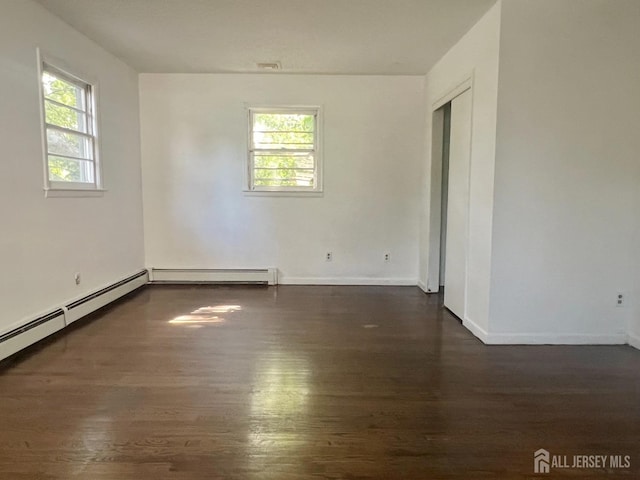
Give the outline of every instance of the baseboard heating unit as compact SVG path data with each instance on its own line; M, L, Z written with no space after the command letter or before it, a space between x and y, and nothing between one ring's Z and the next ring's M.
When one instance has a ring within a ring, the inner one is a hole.
M154 284L248 284L277 285L277 268L251 269L180 269L158 268L150 268L150 282Z
M143 286L148 283L148 273L146 269L133 275L70 303L66 305L66 312L65 317L67 325L112 302L132 291Z
M145 285L148 281L148 270L143 270L122 280L54 309L50 312L30 320L18 326L0 334L0 360L5 358L35 343L64 328L68 325L131 292Z

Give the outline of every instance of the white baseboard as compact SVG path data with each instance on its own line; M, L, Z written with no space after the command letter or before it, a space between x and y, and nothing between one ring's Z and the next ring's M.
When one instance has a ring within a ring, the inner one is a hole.
M173 268L150 268L150 279L151 283L172 283L176 284L185 283L210 283L214 284L218 283L222 284L226 283L231 284L236 283L240 284L245 283L261 283L271 285L278 285L278 272L276 268L244 269L207 269Z
M425 293L430 294L435 293L439 293L442 287L438 285L434 287L429 286L429 284L419 280L418 285Z
M484 343L488 345L622 345L627 343L627 335L621 333L619 334L547 334L527 333L523 334L513 333L490 333L471 320L467 318L462 323L470 332ZM640 348L640 338L636 337L636 348ZM630 334L628 343L633 346Z
M488 336L489 336L487 331L471 320L466 317L462 322L463 326L468 329L471 333L484 343L488 343L487 340Z
M533 334L489 333L485 343L492 345L623 345L627 343L627 336L624 334Z
M628 344L633 347L637 349L640 349L640 336L629 332L628 335Z
M416 286L418 281L414 278L393 277L389 278L359 277L294 277L280 276L278 284L285 285L342 285L347 286L351 285L374 286Z

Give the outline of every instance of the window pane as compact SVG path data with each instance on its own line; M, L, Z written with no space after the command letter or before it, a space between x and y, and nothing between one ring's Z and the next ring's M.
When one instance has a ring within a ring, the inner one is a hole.
M273 112L252 112L251 139L252 187L258 189L287 190L315 190L318 171L316 146L316 114L308 111L289 111Z
M85 89L79 86L58 77L48 72L44 72L42 80L45 98L51 99L63 104L77 108L82 110L86 110Z
M87 133L86 122L86 115L73 109L52 103L45 99L45 117L47 123Z
M273 168L282 169L286 168L309 169L314 169L315 166L313 154L309 153L296 154L294 153L284 155L255 153L254 156L254 168Z
M294 169L255 169L254 186L272 186L295 187L313 187L314 181L314 173L313 169L306 170Z
M275 113L255 113L253 119L253 132L269 132L273 131L280 132L314 132L315 115L307 114L297 114L289 113L285 114Z
M50 155L48 156L49 174L49 181L61 181L87 183L94 183L95 179L93 162L63 158Z
M92 141L83 135L70 133L48 128L47 131L48 153L87 159L93 159L92 145Z
M263 149L314 149L314 136L313 132L271 131L268 132L254 131L253 141L254 148Z

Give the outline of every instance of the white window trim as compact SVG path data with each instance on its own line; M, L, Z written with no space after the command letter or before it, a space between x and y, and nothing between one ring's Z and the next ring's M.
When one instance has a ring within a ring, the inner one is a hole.
M43 52L39 47L36 51L37 63L38 86L41 120L41 139L43 156L44 189L45 197L91 197L102 196L105 191L103 184L102 166L100 156L100 134L98 97L99 87L97 80L88 75L82 75L75 69L71 68L63 61ZM94 155L94 183L72 182L49 181L49 170L47 136L47 125L45 111L45 98L42 78L43 74L47 70L57 73L69 81L79 82L90 87L90 94L86 96L90 113Z
M323 122L322 107L318 105L246 105L247 131L247 153L245 157L245 176L243 193L248 196L286 196L323 197L323 161L322 142ZM311 114L315 116L314 141L314 155L316 180L314 188L294 187L253 187L252 139L253 119L253 113L296 113Z
M56 198L79 197L102 197L107 190L101 189L45 189L45 197L50 198Z

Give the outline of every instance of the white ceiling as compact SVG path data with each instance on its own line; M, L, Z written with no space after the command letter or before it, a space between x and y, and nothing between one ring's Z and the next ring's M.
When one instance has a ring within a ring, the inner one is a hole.
M423 74L494 4L496 0L36 0L49 10L120 58L140 72L257 72L256 63L280 61L284 72L298 73L345 74Z

